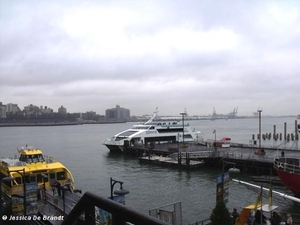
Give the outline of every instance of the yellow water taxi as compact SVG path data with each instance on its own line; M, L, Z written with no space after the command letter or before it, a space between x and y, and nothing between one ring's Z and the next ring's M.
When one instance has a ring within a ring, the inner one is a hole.
M57 181L62 185L70 187L71 190L75 190L74 179L70 171L61 163L55 158L44 155L41 150L31 147L25 147L17 150L19 154L12 157L6 158L0 158L0 180L2 188L2 193L6 194L7 197L11 197L15 193L21 191L24 183L28 186L28 185L32 184L36 184L36 186L41 187L45 186L46 189L50 188Z

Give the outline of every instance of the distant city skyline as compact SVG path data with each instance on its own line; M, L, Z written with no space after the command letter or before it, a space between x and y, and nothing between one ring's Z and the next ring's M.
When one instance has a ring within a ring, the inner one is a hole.
M109 107L102 112L98 112L95 110L91 109L87 111L80 111L80 110L75 112L69 111L67 106L66 105L62 105L57 108L57 110L49 105L43 104L45 105L36 105L32 103L25 105L22 107L17 103L13 103L12 102L6 103L2 102L3 106L11 103L14 104L17 104L21 111L25 109L27 106L31 105L36 106L40 108L41 107L45 108L46 107L49 109L53 110L53 112L58 112L58 110L62 107L66 109L67 113L79 113L94 112L98 115L102 115L101 116L105 115L107 110L113 109L117 106L130 110L130 116L137 116L152 115L157 109L159 117L160 116L176 116L181 117L180 113L176 114L160 114L159 112L159 108L156 109L149 113L144 113L139 115L135 114L132 114L130 109L119 104ZM189 114L187 110L185 109L180 112L186 112L188 116L211 116L215 113L218 115L228 115L234 113L238 116L255 116L255 114L259 111L256 111L248 115L239 115L238 112L238 106L231 111L229 112L220 112L214 111L214 107L211 113L207 114ZM296 116L300 114L275 115L269 114L264 114L262 108L262 116Z
M298 0L282 1L271 0L261 1L215 0L167 1L106 1L98 0L82 1L74 0L56 1L27 1L1 1L0 6L1 20L0 53L0 94L2 102L18 103L23 108L26 104L47 105L55 109L63 105L71 112L84 112L92 110L100 114L117 104L129 109L132 115L152 114L158 106L160 115L178 115L186 109L189 115L212 115L214 107L218 114L228 114L238 106L238 116L250 116L260 107L263 111L263 115L300 115L299 99L300 69L300 19L299 14L300 6Z

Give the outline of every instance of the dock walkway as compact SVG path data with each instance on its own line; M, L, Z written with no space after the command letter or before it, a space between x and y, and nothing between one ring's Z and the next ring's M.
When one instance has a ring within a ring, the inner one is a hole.
M54 225L60 225L63 221L66 216L70 213L74 206L75 206L82 196L80 193L76 193L72 192L69 190L64 190L66 191L61 190L61 195L59 196L57 192L53 195L53 191L48 189L47 191L40 190L40 194L41 198L37 203L37 208L42 221L46 221Z

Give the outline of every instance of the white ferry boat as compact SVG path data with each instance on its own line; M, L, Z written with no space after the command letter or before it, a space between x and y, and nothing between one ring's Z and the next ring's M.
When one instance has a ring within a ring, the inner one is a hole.
M156 111L153 115L147 122L135 125L131 128L117 134L110 138L108 138L102 143L112 152L122 152L126 146L153 146L153 144L171 143L180 142L190 142L197 141L200 137L201 132L191 128L188 123L184 123L181 121L166 121L154 120L158 116Z

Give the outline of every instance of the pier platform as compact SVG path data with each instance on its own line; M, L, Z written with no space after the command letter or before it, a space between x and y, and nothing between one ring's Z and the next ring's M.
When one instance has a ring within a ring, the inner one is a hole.
M40 224L45 224L60 225L68 214L70 213L73 208L78 202L82 196L80 193L75 193L68 190L61 190L61 194L60 197L56 191L53 195L53 190L45 190L47 191L40 190L40 193L41 199L38 200L37 203L38 216L36 217L36 221L43 222Z
M147 148L147 146L130 146L125 149L123 153L127 155L136 156L143 162L154 163L169 166L180 166L183 168L197 168L202 166L220 168L221 170L228 169L229 166L222 164L224 161L233 163L243 172L249 172L260 175L269 175L274 176L277 174L273 168L274 158L279 157L283 154L287 157L298 157L300 150L284 149L264 148L265 152L265 155L259 155L255 154L258 148L257 147L245 146L241 144L233 147L225 148L201 145L202 144L188 143L182 148L178 143L171 143L169 144L157 144L152 148ZM195 167L181 166L178 162L178 155L181 155L182 163L185 166L185 160L189 161L204 162L196 165Z
M205 163L203 160L191 160L183 159L180 161L177 159L170 157L159 156L153 155L155 156L149 156L139 157L140 162L143 162L147 163L164 165L174 167L180 167L188 169L190 169L202 167L206 164Z

